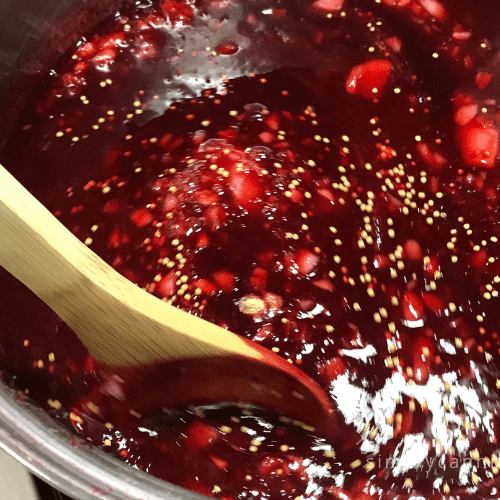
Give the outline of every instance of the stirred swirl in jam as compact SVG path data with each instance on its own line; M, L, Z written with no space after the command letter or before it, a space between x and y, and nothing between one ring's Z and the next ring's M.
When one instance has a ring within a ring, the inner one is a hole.
M1 280L13 292L3 299L5 323L0 329L6 369L33 397L80 434L134 466L185 487L217 498L426 499L497 498L499 414L499 223L498 108L495 98L496 54L486 39L450 8L456 3L433 0L334 0L271 2L206 1L197 3L166 0L158 4L143 3L122 12L60 62L36 95L3 153L7 165L40 166L35 190L63 223L124 276L161 299L259 343L301 368L327 389L346 425L343 440L329 444L305 424L240 404L206 408L170 409L145 419L131 409L127 419L112 412L121 386L101 373L68 328L4 274ZM21 312L28 306L35 312L28 318Z

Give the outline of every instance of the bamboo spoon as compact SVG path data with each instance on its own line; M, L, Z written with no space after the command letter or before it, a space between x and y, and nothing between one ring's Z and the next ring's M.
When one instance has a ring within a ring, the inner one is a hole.
M326 437L333 437L338 433L335 414L325 393L315 382L298 369L268 350L208 322L166 304L133 284L104 262L69 231L16 180L0 164L0 264L37 295L71 327L103 370L111 374L117 374L125 383L127 399L133 409L140 413L152 411L161 407L222 402L246 402L277 411L312 426Z

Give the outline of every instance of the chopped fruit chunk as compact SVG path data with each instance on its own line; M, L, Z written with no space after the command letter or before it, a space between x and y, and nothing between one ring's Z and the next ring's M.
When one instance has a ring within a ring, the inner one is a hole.
M176 292L176 284L177 278L174 272L171 272L160 280L157 285L157 292L164 297L168 297L169 298L173 296Z
M210 230L215 231L220 228L226 219L226 214L224 210L221 206L211 206L205 210L205 219L208 226Z
M186 3L182 1L172 0L164 0L162 4L162 8L166 15L167 15L171 22L175 23L180 22L178 23L189 24L191 20L194 15L194 11L192 7Z
M323 279L325 280L317 280L313 282L314 286L315 286L324 290L331 291L333 291L335 287L334 286L329 280Z
M405 241L404 249L407 255L410 260L419 261L422 257L422 253L421 248L419 244L416 240L412 239Z
M421 5L426 9L428 13L438 20L443 21L447 18L447 13L442 3L437 0L420 0Z
M229 463L225 460L221 458L211 455L210 457L218 469L223 470L227 470L228 464Z
M253 170L237 172L236 170L230 175L229 184L233 198L241 207L247 210L251 213L255 213L261 206L263 193L262 190L261 181L257 172Z
M96 47L94 43L90 42L86 42L77 49L76 54L80 57L86 59L87 59L94 55L96 51Z
M487 264L489 256L487 251L485 249L481 249L476 252L472 254L471 261L471 263L475 268L479 269L484 268Z
M319 256L308 250L303 249L298 252L296 256L295 261L297 265L299 273L307 275L313 272L320 260Z
M209 425L199 421L194 421L186 431L186 443L188 447L194 450L207 448L215 442L220 436L220 432Z
M434 313L437 313L444 310L445 306L444 302L439 298L435 295L430 293L426 293L423 298L424 298L425 305Z
M131 218L134 224L138 227L143 227L151 223L153 219L152 215L148 210L143 208L139 208L132 213Z
M317 0L313 3L313 7L321 10L330 11L337 11L343 8L344 0Z
M197 280L193 283L195 287L200 289L204 294L210 295L214 294L217 290L216 286L210 281L202 278Z
M216 50L218 54L223 55L231 55L236 53L239 49L238 45L235 43L229 42L225 42L225 43L218 45Z
M471 166L479 166L491 168L496 164L498 151L499 132L495 123L491 120L481 120L477 119L469 122L468 124L457 129L457 140L464 162Z
M346 365L343 360L339 357L329 359L320 365L319 370L320 374L325 378L328 384L330 384L336 380L338 376L343 374L346 370Z
M219 286L224 293L230 293L234 291L235 282L235 278L234 274L228 271L221 270L214 273L213 276L214 280Z
M351 70L346 82L346 89L348 93L360 96L367 99L373 99L378 97L384 90L393 72L392 63L387 60L380 60L376 59L356 66Z
M474 103L474 104L465 105L460 107L456 112L454 116L455 122L459 125L464 126L476 117L478 113L478 105Z
M434 151L425 143L419 142L417 146L418 151L422 157L432 168L437 169L441 169L447 162L446 158L440 154Z
M265 269L259 268L255 268L250 279L250 285L254 288L261 290L265 290L267 285L267 279L268 273Z
M482 72L478 72L476 76L476 85L478 89L482 90L486 88L491 82L493 78L493 77L491 73Z

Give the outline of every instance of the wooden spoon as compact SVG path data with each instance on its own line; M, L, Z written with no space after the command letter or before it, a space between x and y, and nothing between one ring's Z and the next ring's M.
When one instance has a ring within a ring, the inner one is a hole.
M222 402L246 402L277 411L315 428L318 433L330 438L337 435L337 421L329 399L321 388L301 371L270 351L230 332L169 305L133 284L104 262L68 230L16 180L0 164L0 264L35 293L76 333L95 360L105 372L118 375L125 383L127 399L138 413L149 412L163 407Z

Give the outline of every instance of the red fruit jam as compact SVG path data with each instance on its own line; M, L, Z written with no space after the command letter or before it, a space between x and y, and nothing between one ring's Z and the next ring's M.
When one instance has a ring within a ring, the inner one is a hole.
M168 303L209 320L273 350L314 378L331 395L343 427L340 441L329 443L308 426L234 401L215 407L168 409L149 417L114 411L119 385L100 371L68 327L3 271L0 334L3 367L20 388L83 437L134 467L197 492L222 499L498 499L500 414L499 371L500 286L499 109L494 93L498 86L498 55L460 2L439 0L212 0L163 2L140 1L103 24L58 63L34 93L1 158L79 238L127 278Z

